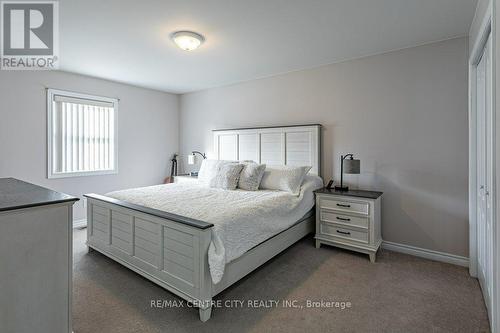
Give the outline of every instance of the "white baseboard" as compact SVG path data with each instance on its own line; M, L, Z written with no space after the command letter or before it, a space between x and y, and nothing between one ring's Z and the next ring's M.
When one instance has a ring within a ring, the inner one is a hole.
M87 225L87 220L85 219L82 219L78 220L74 220L73 223L73 229L86 227Z
M428 259L452 264L467 267L469 267L469 258L441 252L425 249L407 245L387 241L383 241L382 248L392 251L411 255Z

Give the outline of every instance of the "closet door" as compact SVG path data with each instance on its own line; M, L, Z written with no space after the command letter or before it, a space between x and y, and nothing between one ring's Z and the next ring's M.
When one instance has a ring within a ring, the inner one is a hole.
M491 53L490 38L486 45L481 59L477 66L476 84L477 90L476 108L477 116L477 181L478 187L477 196L477 211L478 277L483 293L486 305L489 311L491 310L491 284L493 276L492 265L493 248L492 239L492 203L490 193L492 186L493 177L492 162L492 145L493 141L492 132L492 114L491 91L492 83L491 76L492 72L491 63Z

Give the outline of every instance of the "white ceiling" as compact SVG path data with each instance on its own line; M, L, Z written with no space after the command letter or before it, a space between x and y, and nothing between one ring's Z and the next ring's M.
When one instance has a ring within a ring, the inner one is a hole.
M88 75L176 93L184 93L326 64L455 37L466 35L472 20L477 0L211 0L60 0L60 48L61 70ZM175 30L192 30L205 35L206 41L200 49L190 53L178 49L168 37Z

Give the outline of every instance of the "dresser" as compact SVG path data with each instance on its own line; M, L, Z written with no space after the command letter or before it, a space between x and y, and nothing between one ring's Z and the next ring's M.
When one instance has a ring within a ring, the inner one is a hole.
M0 178L0 332L11 333L37 332L44 333L67 333L72 331L71 319L72 285L72 206L79 199L70 196L12 178Z
M376 254L382 242L381 231L381 204L382 192L357 190L346 191L342 192L324 188L319 190L315 191L316 199L316 230L315 237L316 247L319 248L321 244L325 244L363 253L368 254L371 262L375 262Z

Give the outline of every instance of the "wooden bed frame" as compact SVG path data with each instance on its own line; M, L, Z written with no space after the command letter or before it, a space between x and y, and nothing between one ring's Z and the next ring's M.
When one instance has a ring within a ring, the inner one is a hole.
M226 265L223 279L218 283L213 285L208 264L208 252L213 224L142 206L137 205L96 194L87 194L87 246L96 250L188 301L199 308L200 320L204 322L210 318L213 297L314 230L315 214L307 214L290 228L278 234L250 250L242 256ZM264 163L271 161L281 161L282 165L291 164L313 165L312 172L319 174L320 166L320 125L295 126L214 131L216 155L220 159L243 160L253 154L251 149L256 149L254 161ZM255 135L255 142L251 139Z

